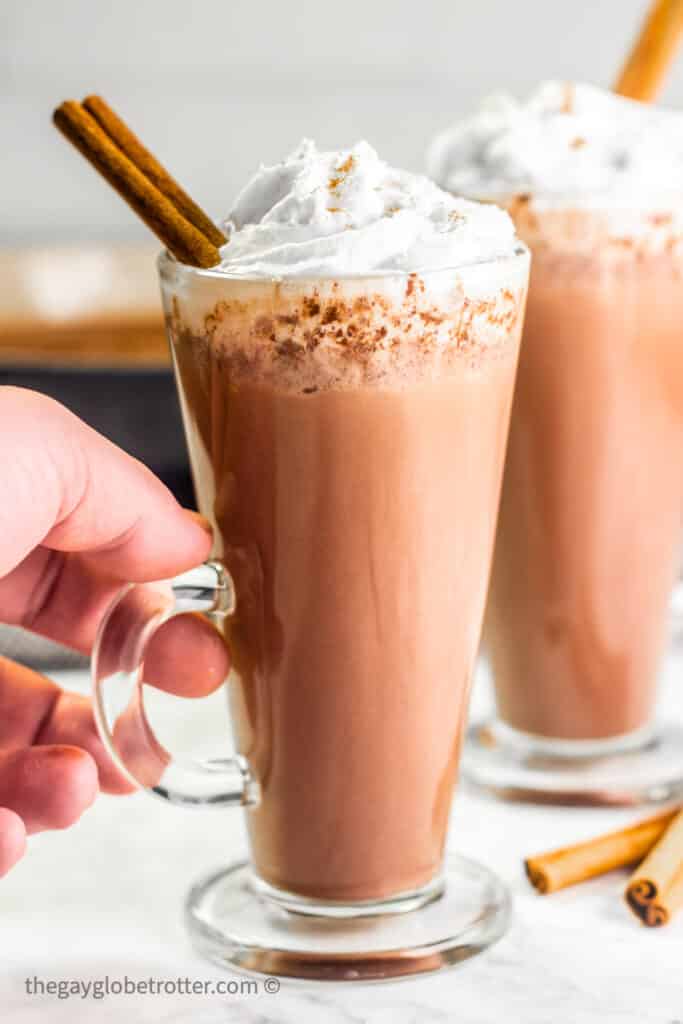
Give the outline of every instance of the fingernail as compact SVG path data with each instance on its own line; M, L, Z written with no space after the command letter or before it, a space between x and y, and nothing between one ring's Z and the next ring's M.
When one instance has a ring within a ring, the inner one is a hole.
M195 521L197 525L201 527L208 536L213 540L213 528L209 520L198 512L186 509L186 514L191 517Z

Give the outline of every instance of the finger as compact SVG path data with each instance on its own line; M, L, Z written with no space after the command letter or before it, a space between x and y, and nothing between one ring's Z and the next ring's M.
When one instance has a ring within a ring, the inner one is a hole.
M143 465L106 440L53 400L23 389L2 386L0 390L0 462L3 468L0 508L0 578L16 567L39 545L59 551L96 554L99 572L116 579L149 580L170 576L200 563L208 554L211 540L201 522L185 513L162 483ZM39 570L31 590L40 589L42 576ZM40 570L38 561L31 566ZM28 598L35 602L34 592Z
M27 747L32 745L44 722L48 720L61 691L56 684L38 673L26 667L18 665L7 659L0 656L0 750Z
M144 670L144 681L157 688L184 697L204 697L215 691L227 678L230 668L230 660L225 640L213 624L202 615L189 613L172 618L159 628L150 641L145 655Z
M53 565L47 569L35 564L46 553L45 549L38 549L0 583L0 606L3 622L19 625L53 639L57 639L75 649L89 653L102 617L121 590L121 584L100 576L78 556L67 556L52 552ZM179 673L181 668L188 671L191 678L186 687L171 687L177 694L187 689L186 696L196 696L213 691L219 683L209 681L220 671L227 675L228 667L226 646L213 626L205 619L193 628L182 616L172 620L177 626L163 627L169 650L164 653L160 639L153 643L154 658L164 658L164 664L156 674L160 677L173 678L168 669L168 660L173 657ZM22 595L30 591L33 580L40 577L48 597L41 603L30 606ZM192 656L195 644L203 664L193 665ZM197 688L200 670L208 673L205 683ZM62 560L58 573L54 560Z
M227 679L230 663L224 639L211 622L199 614L188 613L169 620L161 625L147 647L144 660L144 682L157 688L183 697L204 697L216 689ZM139 783L154 787L160 782L172 757L158 740L146 715L143 697L144 687L137 686L132 692L129 703L117 719L113 734L113 743L118 754Z
M91 755L97 768L99 787L105 792L117 794L130 792L133 787L114 765L101 742L95 723L91 703L86 697L63 691L53 682L34 671L0 657L0 749L25 749L33 746L66 745L79 748ZM213 692L227 677L230 665L227 649L221 635L209 621L199 615L187 614L175 618L162 625L148 649L145 661L145 681L159 688L186 697L201 697ZM127 753L132 756L131 748L140 747L139 759L148 757L148 735L139 725L140 714L132 717L133 725L127 731Z
M217 689L228 677L230 663L224 639L210 621L198 614L188 613L175 617L162 624L149 642L145 651L142 671L145 684L184 697L203 697ZM157 738L145 710L144 696L146 687L137 685L133 688L127 705L118 716L113 729L112 742L119 757L139 784L152 787L160 783L172 757ZM98 667L106 677L119 670L135 671L137 650L132 663L126 663L126 649L121 647L120 636L139 636L153 609L163 611L167 595L151 589L151 585L128 594L115 611L101 646Z
M165 691L187 697L201 697L213 692L228 676L230 660L224 638L207 617L194 613L183 613L163 621L172 608L173 598L169 587L163 584L151 583L137 586L125 592L112 609L98 644L96 671L99 680L105 680L122 672L136 676L142 670L143 681Z
M95 800L98 789L96 764L87 752L74 747L66 746L46 746L0 753L0 806L7 807L21 817L28 834L53 829L61 829L71 826Z
M22 819L13 811L7 808L0 808L0 878L7 874L23 855L26 847L26 830Z
M90 652L100 622L108 607L121 589L121 582L102 575L80 555L52 551L39 546L19 565L0 581L0 616L5 623L18 625L86 653Z
M61 690L55 683L34 671L0 657L0 750L27 748L36 745L65 745L78 747L88 752L93 758L97 766L100 789L110 793L127 793L132 788L128 782L116 769L99 738L90 701L86 697Z
M172 758L170 754L158 740L147 718L142 695L142 688L136 688L132 694L129 702L117 719L113 733L113 740L117 753L139 784L150 788L159 784Z
M108 754L100 738L95 723L91 701L85 696L64 691L59 694L50 716L41 729L35 740L35 746L66 745L85 751L92 757L97 769L99 789L106 793L118 795L132 792L134 788L131 784L117 769Z

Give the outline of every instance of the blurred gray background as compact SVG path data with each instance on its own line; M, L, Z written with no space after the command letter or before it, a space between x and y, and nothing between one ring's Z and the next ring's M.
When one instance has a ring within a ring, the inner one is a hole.
M646 0L351 0L339 2L255 0L0 0L0 105L3 136L0 164L0 244L87 239L131 239L144 236L144 229L49 125L50 112L58 101L96 91L103 93L214 216L226 214L236 191L260 161L277 161L306 133L328 147L367 137L388 160L421 169L425 147L432 134L489 92L507 88L523 95L541 78L553 76L589 80L606 85L613 79L647 6ZM662 101L683 107L683 59L671 75Z

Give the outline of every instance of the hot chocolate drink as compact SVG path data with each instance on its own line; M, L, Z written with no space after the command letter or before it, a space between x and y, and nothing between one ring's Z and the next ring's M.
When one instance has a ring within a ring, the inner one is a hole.
M480 113L438 140L432 152L432 171L451 190L495 199L507 207L534 256L530 292L512 422L486 628L486 645L493 669L499 715L514 730L548 739L595 741L637 733L651 723L657 678L665 643L668 602L677 568L683 518L683 178L683 119L588 87L548 83L526 105L502 98L489 102Z
M605 238L585 250L576 241L604 230L604 220L590 213L532 217L519 210L517 222L536 252L507 461L486 632L500 714L515 729L548 737L591 740L624 736L652 723L658 674L667 637L668 605L678 568L683 516L683 253L671 249L656 217L650 234L625 246Z
M216 552L234 579L238 607L224 629L235 669L230 691L236 742L260 782L261 803L248 814L255 871L270 886L326 901L378 900L421 888L438 878L484 606L528 272L528 256L518 245L506 213L449 197L423 179L386 167L365 143L335 155L305 144L282 165L262 169L238 200L227 227L230 237L221 268L197 273L165 259L161 279L199 505L215 526Z

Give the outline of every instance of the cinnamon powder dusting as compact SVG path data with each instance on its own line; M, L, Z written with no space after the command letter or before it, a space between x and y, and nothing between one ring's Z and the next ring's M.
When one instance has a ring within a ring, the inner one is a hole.
M310 395L322 389L368 386L400 387L447 374L465 358L471 368L512 356L520 327L524 293L504 288L485 298L467 298L455 278L447 297L430 295L419 273L409 275L403 290L391 295L378 291L347 295L332 286L309 285L305 294L281 295L274 310L272 296L249 304L236 300L221 300L206 314L202 333L183 325L181 309L175 310L169 326L175 343L206 347L228 368L236 384L245 381Z
M339 188L353 168L355 164L355 158L351 153L344 162L338 165L336 169L337 174L329 179L328 184L328 188L332 193L336 193Z
M560 108L560 112L569 114L573 113L575 100L575 91L572 83L565 83L563 91L563 99Z

